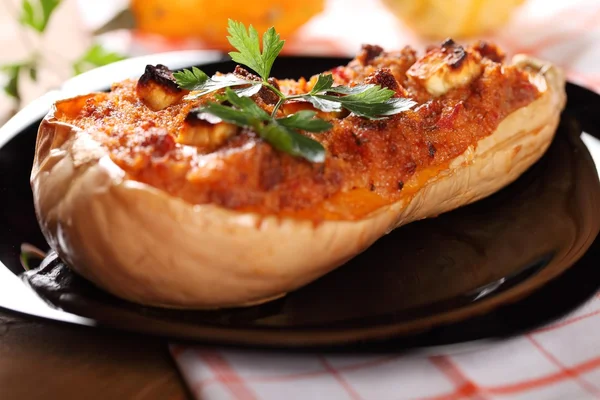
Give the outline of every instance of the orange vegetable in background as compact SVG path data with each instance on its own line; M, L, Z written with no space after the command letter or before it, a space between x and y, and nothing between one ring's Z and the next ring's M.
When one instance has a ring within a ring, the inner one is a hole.
M222 0L131 0L131 9L135 17L137 28L142 32L162 35L171 38L198 38L210 45L216 47L229 47L227 40L227 22L229 18L240 21L247 25L251 24L260 32L265 32L270 26L275 26L283 39L288 38L312 17L323 11L325 0L303 0L297 1L263 0L228 1Z

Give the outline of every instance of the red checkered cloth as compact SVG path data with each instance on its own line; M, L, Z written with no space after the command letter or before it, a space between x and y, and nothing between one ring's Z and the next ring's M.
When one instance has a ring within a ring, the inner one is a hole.
M523 336L451 355L430 356L394 354L363 355L290 354L284 352L237 350L190 346L171 345L170 349L194 397L204 400L269 400L344 399L354 400L419 399L425 400L460 399L529 399L533 400L560 399L571 400L600 399L600 293L595 298L566 318Z
M171 351L193 394L202 400L241 399L287 400L300 399L536 399L564 399L569 400L600 399L600 294L594 299L561 321L528 334L471 351L450 355L424 356L395 354L358 356L317 354L304 355L172 345ZM529 0L518 12L509 25L490 39L499 44L510 54L524 52L549 60L564 68L570 79L600 92L600 0L559 1ZM327 11L304 27L298 40L289 42L288 50L306 53L353 54L361 43L378 43L389 49L398 48L408 43L419 47L425 44L407 30L376 1L358 0L334 0L329 2ZM341 26L335 21L346 21Z

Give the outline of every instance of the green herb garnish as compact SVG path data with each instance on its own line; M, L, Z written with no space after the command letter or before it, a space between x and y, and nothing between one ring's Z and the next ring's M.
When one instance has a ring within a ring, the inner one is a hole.
M295 156L299 156L313 162L324 162L325 150L320 143L300 134L297 130L302 130L310 132L322 132L331 128L331 124L321 119L314 118L316 113L312 111L301 111L285 118L276 118L266 112L248 97L242 97L230 88L226 88L223 99L231 105L210 102L196 110L199 114L206 113L215 116L224 121L243 127L251 128L261 137L277 149Z
M370 84L351 87L333 86L334 82L332 74L320 74L311 92L287 96L268 82L272 67L284 44L272 26L262 36L262 52L258 33L251 25L248 30L241 22L229 20L228 29L228 41L238 52L229 52L232 60L249 68L260 76L261 81L246 80L232 74L209 76L196 67L174 73L178 86L191 91L187 99L196 98L225 88L225 96L218 96L219 102L209 102L194 111L211 114L227 122L253 129L266 141L279 150L315 162L323 162L325 158L325 150L321 144L310 138L301 134L299 130L315 133L326 131L332 127L330 123L316 117L316 111L301 111L284 118L277 118L277 113L282 104L293 99L309 102L316 108L325 112L333 112L345 109L358 116L370 119L379 119L408 110L415 104L412 100L403 98L393 98L395 91ZM267 113L248 97L257 93L263 86L280 97L271 114Z

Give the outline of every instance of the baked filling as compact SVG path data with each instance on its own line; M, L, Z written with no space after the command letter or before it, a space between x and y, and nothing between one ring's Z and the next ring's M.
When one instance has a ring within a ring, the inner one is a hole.
M449 40L419 56L409 46L397 52L386 52L378 46L364 46L359 55L347 64L330 70L336 84L351 86L364 83L373 83L393 90L397 97L411 98L418 104L410 110L378 120L369 120L347 112L326 113L313 109L310 103L290 100L277 113L281 116L305 109L318 111L318 115L333 124L329 131L314 134L301 132L324 145L327 155L323 163L316 163L278 151L250 130L209 118L199 118L192 110L214 98L214 94L191 100L185 99L186 91L177 87L169 70L161 66L149 67L140 79L115 83L109 93L99 93L56 103L56 119L84 130L106 149L115 163L126 172L128 179L145 183L193 204L213 204L229 209L315 220L357 220L382 206L413 195L428 179L447 167L449 163L483 138L492 134L502 120L512 112L531 103L541 95L527 71L514 65L504 64L504 56L493 46L481 43L465 48ZM287 95L309 92L317 78L297 80L275 79L269 81ZM268 89L263 88L251 98L269 114L277 100ZM235 73L251 79L251 74L239 67Z

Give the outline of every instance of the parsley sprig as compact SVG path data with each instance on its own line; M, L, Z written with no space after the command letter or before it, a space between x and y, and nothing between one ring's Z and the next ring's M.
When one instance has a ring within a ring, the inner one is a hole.
M304 110L283 118L275 118L260 107L248 97L243 97L230 88L226 88L224 94L220 99L231 105L225 105L221 103L210 102L196 110L200 115L204 113L215 116L226 122L251 129L274 147L279 150L295 156L303 157L309 161L319 163L324 161L325 155L324 149L320 143L299 133L298 130L317 133L331 129L331 124L324 120L315 118L316 112Z
M296 96L290 96L289 98L299 97L304 100L311 102L314 107L326 112L340 111L344 108L359 116L371 119L378 119L405 111L409 109L416 103L411 100L404 98L393 98L395 91L376 85L370 84L358 85L353 87L337 86L333 87L333 78L331 74L320 74L312 90L307 94Z
M365 84L352 87L335 86L332 74L320 74L310 93L286 95L268 81L272 67L283 47L284 42L272 26L262 36L262 52L258 32L251 26L247 29L243 23L229 20L228 29L228 41L238 51L229 53L233 61L244 65L257 73L261 80L257 81L244 79L232 74L209 76L196 67L173 73L179 87L192 91L186 98L191 99L224 89L224 95L217 95L218 102L209 102L194 111L213 115L224 121L252 129L261 137L277 149L313 162L323 162L325 158L325 150L321 144L307 136L303 135L298 131L317 133L331 129L332 125L327 121L317 118L315 111L301 111L283 118L278 117L278 111L285 102L291 100L310 102L316 109L326 112L336 112L345 109L358 116L370 119L381 119L410 109L416 103L409 99L394 97L395 91L377 85ZM250 97L257 93L263 86L280 97L270 114L258 106Z

